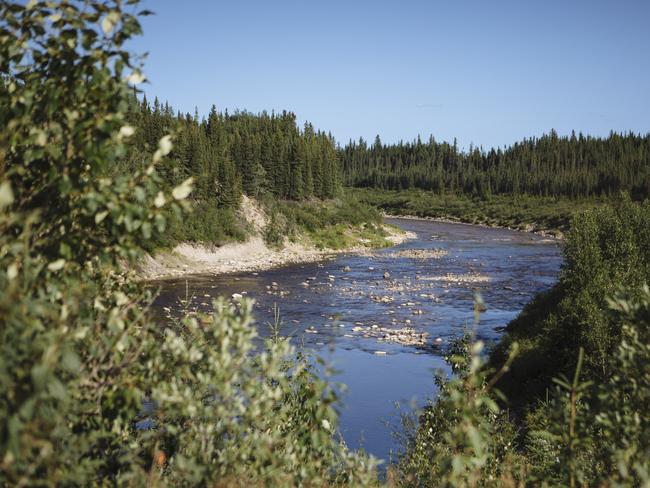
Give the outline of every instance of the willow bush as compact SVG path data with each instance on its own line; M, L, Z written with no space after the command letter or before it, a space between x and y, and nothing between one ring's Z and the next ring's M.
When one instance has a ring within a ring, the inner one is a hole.
M123 45L140 31L134 1L115 1L0 2L0 65L2 73L0 100L0 394L0 486L165 485L236 485L367 484L372 482L373 463L349 453L337 438L336 395L284 341L269 342L259 354L252 354L254 331L251 325L250 303L215 302L214 316L192 315L170 324L154 324L146 308L151 299L124 269L139 256L143 245L164 230L168 214L185 212L191 179L165 194L155 168L172 149L172 138L165 136L151 159L142 161L141 170L115 175L113 170L135 130L124 122L130 87L144 80L140 68Z
M650 201L635 203L623 197L620 201L589 210L575 216L563 246L564 261L558 282L548 291L540 294L525 306L521 314L507 326L506 332L492 354L491 363L496 367L507 358L507 351L511 342L518 342L520 351L510 374L504 377L498 386L508 397L513 408L520 410L525 409L552 389L552 378L563 374L570 377L575 366L579 348L584 348L584 373L591 381L606 382L612 373L610 361L622 337L622 317L610 311L607 300L615 295L623 288L638 295L644 284L650 282Z
M391 473L391 479L400 486L558 486L616 486L625 487L650 487L650 289L646 286L608 301L612 311L623 324L620 341L611 354L612 374L606 382L592 382L583 368L585 355L582 349L576 352L577 366L569 379L561 375L554 379L555 388L523 419L513 418L503 405L504 397L494 388L498 381L516 364L517 346L513 346L504 366L496 374L486 368L481 342L472 342L467 336L452 347L448 359L455 374L451 379L438 378L439 396L420 412L415 425L408 417L405 449Z

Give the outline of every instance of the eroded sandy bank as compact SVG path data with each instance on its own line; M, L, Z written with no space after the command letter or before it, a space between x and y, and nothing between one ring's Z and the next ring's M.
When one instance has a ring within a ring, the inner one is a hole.
M136 271L141 280L149 280L193 274L222 274L251 271L260 271L292 264L318 261L329 258L341 253L352 253L367 252L369 248L362 246L339 250L319 249L304 244L287 242L284 248L279 250L269 248L261 237L256 236L243 243L231 243L219 247L184 243L180 244L170 251L161 251L152 256L148 254L140 263ZM383 226L388 235L386 238L393 246L416 237L413 233L400 231L388 226Z
M363 245L362 240L356 247L339 250L319 249L306 243L287 241L283 249L274 249L267 246L261 235L269 219L264 210L255 200L244 196L239 211L239 216L248 222L254 233L245 243L231 243L221 246L213 246L188 243L181 243L171 250L159 251L153 255L147 254L139 264L136 270L138 277L143 280L150 280L194 274L224 274L237 272L260 271L292 264L319 261L343 253L353 253L368 252L369 248ZM417 236L411 232L406 232L391 226L385 225L386 241L394 246Z

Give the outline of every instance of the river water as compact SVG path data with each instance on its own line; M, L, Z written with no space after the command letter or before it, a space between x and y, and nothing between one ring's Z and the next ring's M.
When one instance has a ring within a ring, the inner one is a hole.
M200 275L154 282L161 291L153 307L178 310L187 293L194 296L193 306L209 312L210 296L240 294L256 299L255 312L261 337L269 335L266 323L273 320L275 305L279 308L283 323L282 333L298 346L317 353L338 372L331 380L347 385L341 410L340 430L349 447L356 449L362 447L377 458L388 460L400 447L392 433L399 424L400 412L421 405L435 396L434 370L449 371L443 358L446 345L461 334L466 326L472 326L475 293L479 292L486 306L476 332L478 337L489 342L497 341L503 328L535 294L552 286L557 278L561 263L560 248L557 241L526 233L468 225L419 220L386 219L390 223L417 234L417 238L395 247L362 255L341 255L323 262L297 265L256 273L251 272L218 276ZM402 330L407 340L395 342L383 339L394 330ZM424 344L405 344L411 337Z

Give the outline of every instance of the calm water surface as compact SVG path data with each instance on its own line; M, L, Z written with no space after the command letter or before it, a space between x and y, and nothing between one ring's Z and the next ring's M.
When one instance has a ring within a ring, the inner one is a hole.
M215 276L199 275L153 283L161 290L154 306L180 309L178 300L186 297L186 289L195 296L193 306L205 311L210 310L208 295L241 293L256 300L255 310L261 336L268 335L267 321L273 321L273 310L276 303L282 314L284 335L290 335L296 345L318 353L338 371L333 380L348 385L341 413L341 431L350 448L362 448L379 458L386 459L400 447L386 424L398 425L399 419L398 401L402 406L421 405L435 395L434 370L449 371L443 359L446 343L461 334L465 325L472 323L474 294L480 292L486 305L477 333L480 338L490 341L498 340L502 329L537 292L547 289L556 281L561 263L560 248L556 241L525 233L467 225L403 219L386 219L391 223L417 234L417 238L396 247L363 255L342 255L324 262L292 266L263 272ZM399 329L407 326L428 334L429 347L421 348L380 341L352 328L373 326ZM395 254L408 249L444 249L448 254L437 259L415 259Z

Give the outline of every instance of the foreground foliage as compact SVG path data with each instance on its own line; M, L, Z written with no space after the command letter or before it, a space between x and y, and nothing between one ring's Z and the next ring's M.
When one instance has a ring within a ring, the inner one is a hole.
M139 30L138 19L121 8L121 2L1 3L0 64L5 77L0 94L0 115L4 129L0 135L0 394L0 486L219 484L234 485L370 484L373 464L348 452L336 437L336 396L284 340L269 342L255 355L249 303L214 302L215 316L196 315L162 326L151 321L146 309L150 298L121 271L123 264L137 258L143 244L165 228L168 214L184 212L191 180L165 191L156 170L173 147L168 137L163 137L141 171L115 175L111 166L123 156L134 129L125 122L129 92L124 77L137 84L142 75L122 45Z
M407 434L405 450L391 474L397 484L408 486L650 486L650 347L650 289L644 287L639 298L621 297L610 302L612 312L623 322L620 341L612 352L610 376L607 381L594 383L583 369L583 350L576 354L577 363L570 379L562 375L554 379L555 386L523 422L511 417L509 411L499 406L497 399L505 400L494 386L502 375L507 377L517 353L516 345L511 350L508 360L495 375L486 369L480 342L471 343L468 335L454 347L448 358L457 376L450 380L439 379L439 398L423 410L415 425L411 419L406 419Z

